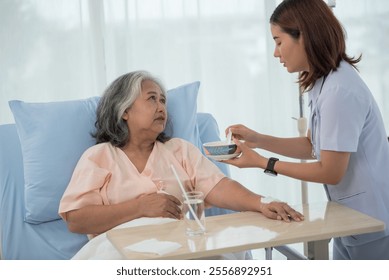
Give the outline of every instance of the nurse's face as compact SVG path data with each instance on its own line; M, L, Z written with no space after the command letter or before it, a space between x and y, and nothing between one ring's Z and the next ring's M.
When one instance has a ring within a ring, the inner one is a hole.
M282 29L277 25L271 24L271 31L275 44L274 56L279 59L282 64L286 67L288 72L291 73L305 71L309 72L309 67L306 53L304 47L304 43L302 35L297 40L290 35L282 31Z

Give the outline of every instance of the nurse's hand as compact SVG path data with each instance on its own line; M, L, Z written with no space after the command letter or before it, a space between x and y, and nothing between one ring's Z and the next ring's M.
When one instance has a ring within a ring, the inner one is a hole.
M259 142L261 134L260 134L253 130L241 124L236 124L238 125L232 125L226 128L225 132L227 136L230 130L231 130L233 138L245 141L245 143L248 147L253 148L258 148L259 146Z
M248 146L245 142L241 142L237 139L233 139L234 142L237 146L237 153L241 153L238 157L231 159L222 161L223 163L227 163L235 166L241 168L250 168L254 167L261 168L265 169L267 164L268 159L262 156Z

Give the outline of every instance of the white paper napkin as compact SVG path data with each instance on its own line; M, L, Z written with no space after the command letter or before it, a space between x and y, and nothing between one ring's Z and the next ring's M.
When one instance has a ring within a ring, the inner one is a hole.
M174 251L182 247L179 243L167 241L160 241L154 238L150 239L139 242L125 247L125 250L127 250L144 253L152 253L160 255L164 255Z

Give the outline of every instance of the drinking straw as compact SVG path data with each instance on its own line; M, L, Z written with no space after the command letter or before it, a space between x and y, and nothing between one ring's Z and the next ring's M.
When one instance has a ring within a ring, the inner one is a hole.
M189 209L195 219L195 220L200 228L204 231L205 231L205 229L203 225L201 223L194 211L189 201L189 199L183 186L173 165L170 165L171 168L182 191L186 201L187 201Z

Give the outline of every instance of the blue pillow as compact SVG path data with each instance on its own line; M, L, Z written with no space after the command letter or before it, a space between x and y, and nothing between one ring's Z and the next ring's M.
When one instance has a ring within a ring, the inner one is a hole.
M98 96L82 100L44 103L27 103L16 100L10 101L9 105L13 113L22 149L25 185L25 221L35 224L59 219L58 210L59 202L72 174L74 168L82 153L89 147L93 145L95 141L90 134L94 131L95 113L98 101Z
M25 185L25 221L34 224L60 219L58 212L59 202L69 182L75 166L83 152L95 143L95 139L90 136L95 128L94 124L96 118L95 113L99 97L93 97L88 99L58 102L38 103L28 103L16 100L8 102L14 117L22 149ZM201 147L196 119L199 81L168 90L168 112L172 126L169 131L173 137L179 137L191 142L197 146Z
M182 138L192 143L201 149L202 145L200 139L197 123L197 99L200 82L196 81L167 91L167 108L170 121L170 126L168 122L165 132L173 137Z

